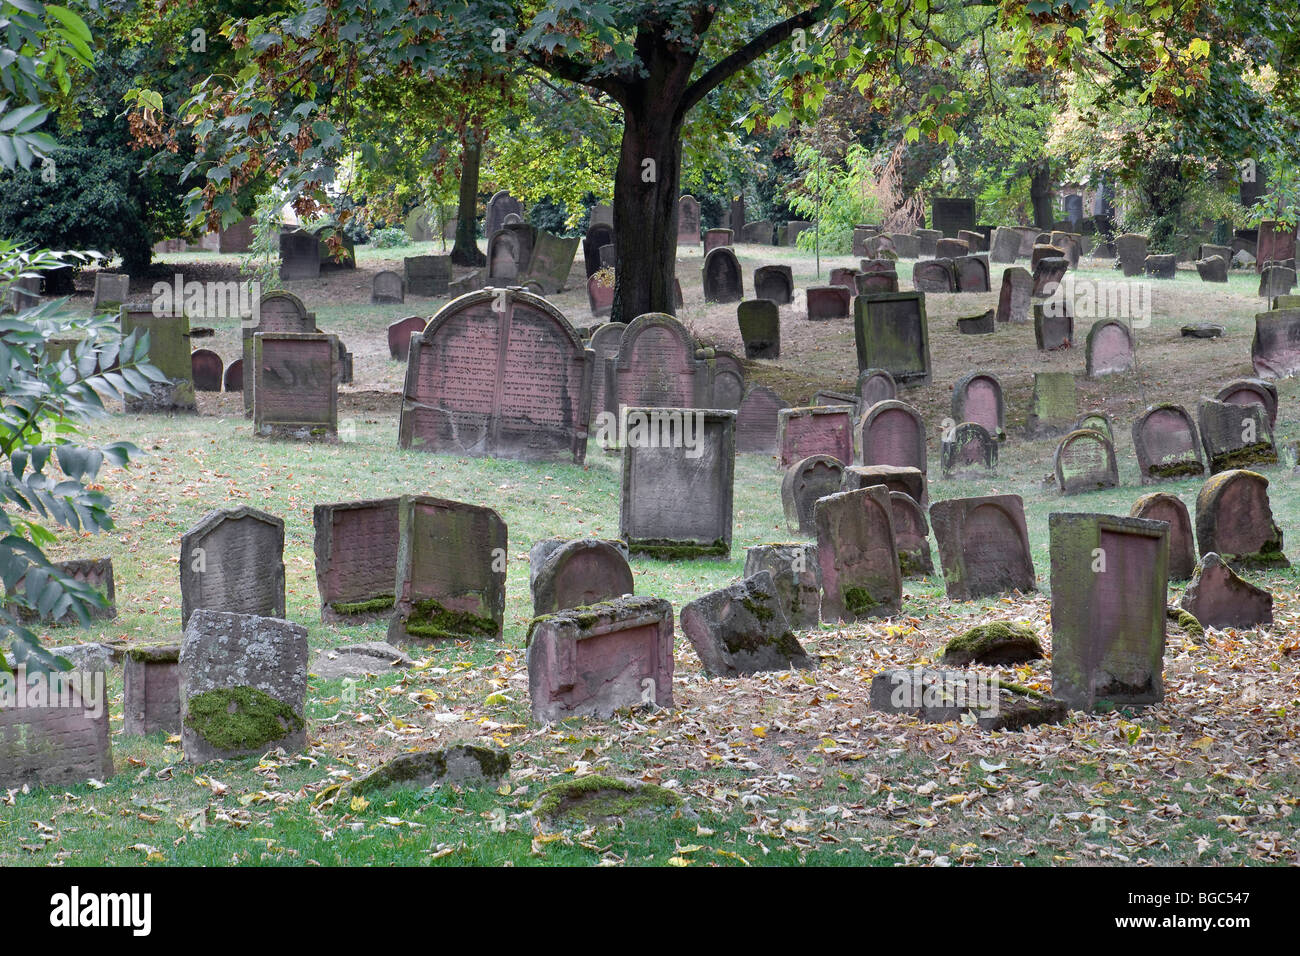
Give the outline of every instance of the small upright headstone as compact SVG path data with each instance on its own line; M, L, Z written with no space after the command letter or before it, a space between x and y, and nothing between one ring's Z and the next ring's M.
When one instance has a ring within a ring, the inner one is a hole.
M398 304L404 302L405 294L405 284L401 275L393 271L385 270L375 274L372 281L371 304Z
M948 599L953 600L972 600L1014 590L1026 593L1035 590L1035 577L1022 499L1017 495L992 495L978 497L950 499L930 505L930 518L938 545Z
M1132 371L1134 358L1132 334L1126 324L1113 319L1102 319L1093 324L1088 333L1086 341L1086 368L1089 379Z
M818 499L840 491L843 477L844 465L841 460L829 455L818 454L810 456L795 462L786 469L781 486L781 494L787 525L793 531L810 535L815 534L814 507Z
M1162 403L1148 408L1132 425L1132 436L1143 483L1197 477L1205 474L1197 431L1189 413L1182 406L1170 403Z
M977 478L986 477L996 471L998 456L998 444L983 425L973 422L961 422L952 429L950 435L945 434L941 448L941 467L944 478Z
M98 272L95 277L94 288L92 300L92 311L108 310L115 312L130 298L130 276L126 274L118 274Z
M243 505L239 508L210 511L192 528L182 536L179 562L183 626L198 608L282 619L285 613L284 524L282 519Z
M279 274L281 280L288 281L314 279L320 276L321 266L320 242L313 233L301 229L282 233L279 237L279 247L281 264Z
M854 299L854 328L859 371L871 368L887 369L898 384L909 385L927 384L930 380L931 366L927 320L924 294L918 293L860 295Z
M919 260L913 265L912 278L914 291L922 293L952 293L957 291L957 278L952 259L946 258Z
M1203 627L1249 629L1273 623L1273 599L1270 593L1243 580L1214 551L1205 555L1197 565L1192 579L1180 601L1180 606L1193 615Z
M114 774L109 736L109 712L105 671L102 665L41 675L18 663L16 675L6 674L12 696L20 680L28 695L24 706L0 706L0 788L16 791L29 786L66 787L92 780L105 781ZM41 681L47 692L40 698L32 696L33 681Z
M137 645L127 649L123 656L123 696L124 732L128 735L145 736L159 731L175 735L181 731L180 702L179 644L165 645Z
M847 622L867 618L892 616L900 610L902 595L902 580L894 538L889 490L880 484L858 490L831 495L818 500L814 511L823 593L821 608L822 621Z
M571 540L550 539L537 543L530 552L530 582L535 616L612 600L634 593L635 588L631 570L620 544L595 538Z
M957 291L964 293L985 293L991 290L989 263L986 255L975 254L957 257L953 259Z
M885 369L869 368L860 372L856 387L856 392L859 398L860 406L864 410L881 401L895 399L897 395L897 388L892 375Z
M1125 234L1116 238L1115 246L1118 263L1125 277L1134 277L1142 274L1144 270L1148 251L1148 239L1144 236L1133 234Z
M780 442L779 429L780 411L789 406L768 386L754 386L747 390L737 412L736 433L736 447L738 452L774 455L779 452Z
M393 498L315 505L313 511L315 571L321 602L321 621L362 622L391 614L394 605L400 523L398 498Z
M845 405L826 405L784 409L779 414L781 465L787 467L811 455L828 455L845 464L853 461L853 407Z
M1032 405L1027 421L1027 432L1031 438L1053 437L1069 431L1078 414L1076 387L1073 372L1035 372Z
M1211 475L1230 469L1278 463L1278 455L1266 409L1259 405L1236 405L1203 398L1198 408L1199 431Z
M150 382L150 395L142 397L129 397L124 400L127 412L172 412L196 410L191 354L189 321L185 314L156 315L148 308L132 308L122 305L119 315L119 326L124 337L132 333L148 333L150 339L148 352L149 362L167 377L167 382Z
M1073 341L1074 331L1074 321L1072 311L1067 300L1057 297L1033 304L1035 339L1039 351L1052 351L1070 347Z
M1152 278L1161 279L1175 279L1177 259L1175 254L1151 254L1146 257L1144 264L1145 273Z
M339 343L335 335L315 333L259 333L254 336L255 379L254 392L254 434L303 439L336 440L338 423Z
M755 269L753 277L755 299L768 299L778 305L789 304L793 298L793 280L791 267L787 265L765 265Z
M725 303L742 301L744 297L743 278L740 265L733 250L728 246L721 246L711 250L705 255L702 269L703 275L704 301L709 302Z
M387 341L390 352L390 357L394 360L406 362L408 358L412 335L422 333L427 325L428 320L419 316L409 316L387 326Z
M814 286L806 289L806 310L807 318L812 321L849 318L853 294L849 289L839 285L828 286Z
M1004 437L1004 410L1002 386L997 376L989 372L975 371L963 376L953 387L951 404L953 420L957 422L972 422L980 424L992 436L999 438Z
M1009 228L999 228L994 231L991 244L990 257L992 262L1003 264L1015 262L1020 253L1021 238L1018 232Z
M759 298L741 302L738 307L738 323L747 359L777 359L780 355L780 321L779 308L776 302L765 298Z
M907 493L891 490L889 494L890 498L896 549L899 558L900 572L903 577L928 576L934 572L929 539L929 528L924 509Z
M1000 290L996 318L999 323L1008 322L1017 324L1028 323L1030 318L1030 307L1033 289L1032 275L1024 267L1013 266L1004 270Z
M858 450L862 463L867 466L886 465L916 468L924 474L928 470L925 423L917 409L907 403L896 400L887 400L873 404L862 418L859 433Z
M743 576L748 578L765 571L771 573L782 610L793 629L815 628L820 620L819 616L821 587L820 572L815 543L767 544L747 548Z
M1170 528L1169 580L1174 581L1188 580L1192 575L1196 564L1196 552L1192 522L1186 505L1175 495L1164 492L1155 492L1143 496L1136 501L1130 511L1130 517L1134 517L1167 522Z
M1114 449L1110 441L1102 434L1089 430L1077 430L1066 435L1058 445L1054 458L1054 470L1058 486L1063 494L1069 495L1118 486L1118 470Z
M191 356L192 377L195 391L214 392L221 392L223 377L223 365L220 355L210 349L196 349Z

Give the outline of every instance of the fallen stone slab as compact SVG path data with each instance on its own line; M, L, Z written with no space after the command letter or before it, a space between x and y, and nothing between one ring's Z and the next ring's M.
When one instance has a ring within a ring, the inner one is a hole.
M681 805L681 798L668 789L631 778L590 775L558 783L543 790L532 809L536 818L551 820L570 819L590 823L624 820L628 817L658 814Z
M1016 730L1043 723L1055 723L1064 719L1067 709L1064 701L1015 685L1002 683L991 675L970 671L927 669L917 667L909 669L890 669L874 676L870 690L870 702L873 709L887 713L910 714L926 722L939 723L972 719L983 730Z
M1025 623L1015 622L994 621L979 624L949 641L945 646L942 658L942 663L958 666L974 663L997 666L1023 663L1044 658L1042 646L1033 627Z
M1221 337L1225 330L1224 326L1211 323L1197 323L1183 326L1181 330L1182 337L1199 338L1214 338Z
M1203 556L1197 566L1191 581L1180 601L1181 608L1192 614L1203 627L1248 629L1273 623L1273 598L1269 592L1249 583L1236 574L1216 552L1209 552Z
M309 670L311 674L325 680L385 673L396 668L409 667L413 663L410 657L398 648L386 642L378 641L357 644L318 651Z
M790 629L772 573L763 570L736 583L698 598L683 607L681 613L682 629L696 650L706 671L710 676L733 677L765 671L788 670L792 667L810 669L815 665Z
M381 790L392 785L405 785L422 788L438 783L454 783L470 786L495 782L509 771L511 759L507 751L472 745L456 745L444 749L420 751L400 754L350 784L348 790L353 796Z

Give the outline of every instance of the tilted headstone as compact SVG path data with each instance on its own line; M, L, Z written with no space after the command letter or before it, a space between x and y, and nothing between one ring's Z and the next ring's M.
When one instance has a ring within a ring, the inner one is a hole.
M1231 469L1278 463L1278 454L1266 409L1259 404L1236 405L1203 398L1198 407L1199 435L1206 454L1206 460L1211 474Z
M799 235L806 230L813 228L813 222L794 220L790 220L785 224L783 232L780 235L780 245L787 246L796 246Z
M288 232L282 232L279 238L280 265L279 276L282 281L292 281L319 278L321 271L321 261L320 242L315 234L300 229Z
M1192 576L1196 563L1196 551L1191 518L1185 504L1175 495L1164 492L1156 492L1141 496L1131 508L1129 516L1157 521L1163 521L1169 523L1169 555L1168 576L1171 581L1187 580Z
M1082 254L1082 243L1078 238L1068 233L1060 231L1054 231L1051 235L1050 244L1056 248L1061 249L1071 269L1076 269Z
M438 311L412 347L408 362L399 427L399 447L435 452L521 459L582 462L585 457L593 358L567 319L542 297L516 289L486 289L457 298Z
M698 346L690 332L675 317L660 313L648 313L633 320L624 331L615 363L615 400L612 406L684 408L704 407L712 393L712 366L696 357Z
M782 467L788 467L794 463L813 455L828 455L845 464L852 462L854 457L853 435L854 411L851 406L841 405L809 406L783 409L779 414L779 430Z
M224 388L227 393L242 392L244 383L243 368L243 359L236 359L227 366L224 375Z
M187 761L195 764L259 754L278 747L292 754L306 749L305 703L308 651L306 628L282 619L201 609L188 621L179 655L181 702L181 743Z
M1228 261L1216 255L1206 258L1197 260L1195 264L1200 279L1204 282L1213 282L1226 283L1228 279Z
M736 431L736 446L738 452L774 455L780 451L780 434L779 427L781 410L789 406L768 386L754 386L747 390L737 414Z
M1103 434L1089 430L1077 430L1065 436L1058 445L1054 457L1054 471L1057 484L1063 494L1069 495L1119 486L1117 463L1113 445Z
M755 545L747 549L743 576L748 578L765 571L771 573L782 610L791 627L797 629L815 628L819 622L821 583L816 545L811 543Z
M1058 296L1033 305L1035 338L1039 351L1051 351L1067 348L1073 343L1074 333L1074 318L1068 301Z
M926 475L919 468L888 465L873 465L869 466L849 466L845 468L841 491L850 491L878 484L886 486L891 492L898 491L911 497L923 508L928 505L928 489Z
M858 450L861 461L865 466L884 465L916 468L924 474L927 470L927 449L925 425L918 410L906 403L896 400L886 400L872 405L863 417L859 426Z
M1255 332L1251 348L1252 363L1257 376L1264 378L1284 378L1300 373L1300 308L1288 308L1259 313L1255 315Z
M744 297L743 277L740 265L733 250L728 246L721 246L711 250L705 255L702 268L704 296L706 302L724 303L741 301Z
M530 585L535 617L564 610L614 600L635 592L633 576L621 543L592 538L570 540L552 539L537 543L530 551Z
M137 645L127 649L123 656L124 734L143 736L159 732L178 734L181 730L181 707L179 662L180 644L164 645Z
M1080 417L1070 430L1089 429L1101 433L1114 444L1115 440L1115 433L1110 416L1103 412L1090 412Z
M1077 416L1077 393L1073 372L1035 372L1033 395L1030 412L1027 419L1027 432L1031 438L1052 437L1069 431Z
M766 570L696 599L681 608L682 630L699 655L705 673L711 676L736 677L767 671L785 671L791 668L812 669L814 664L790 629L772 574Z
M1270 593L1243 580L1216 553L1210 552L1203 557L1196 567L1191 581L1180 600L1180 607L1192 614L1203 627L1249 629L1273 624L1273 598Z
M423 332L428 323L428 319L418 316L411 316L397 321L387 326L387 340L391 359L404 362L408 360L412 335L417 335Z
M857 382L856 391L860 401L860 407L865 410L880 401L895 399L897 395L897 388L892 375L885 369L869 368L860 372Z
M789 304L793 299L793 280L791 267L787 265L765 265L755 269L753 277L755 299L767 299L779 305Z
M881 484L854 491L843 492L818 499L814 512L823 593L820 612L823 622L849 622L867 618L892 616L900 611L902 596L902 580L894 537L889 490Z
M917 261L913 266L912 275L913 288L917 293L952 293L957 291L957 277L953 260L949 258L937 258Z
M337 440L338 367L339 343L335 335L303 333L259 333L254 336L255 369L254 404L254 432L259 435L303 439Z
M830 455L817 454L796 461L785 470L781 486L781 496L787 524L790 530L809 535L815 534L814 507L819 498L840 492L844 469L843 461Z
M947 595L950 600L972 600L1009 591L1029 592L1035 590L1035 576L1022 500L1019 495L991 495L950 499L930 505L930 519L938 546Z
M502 631L506 588L507 524L490 508L427 496L403 495L399 502L399 533L394 612L390 620L387 639L390 643L446 639L464 640L500 638Z
M1134 353L1132 333L1124 323L1113 319L1103 319L1094 323L1088 333L1086 341L1086 370L1089 378L1096 378L1112 374L1126 373L1132 370L1134 362Z
M1266 409L1271 426L1276 424L1278 404L1277 386L1260 379L1242 379L1230 383L1222 388L1215 397L1220 402L1240 405L1259 404Z
M1021 238L1019 232L1013 229L1001 227L994 231L991 244L990 255L991 262L1002 264L1014 263L1020 254Z
M105 781L115 773L109 739L109 705L105 670L103 665L41 674L18 663L16 674L5 673L9 695L23 694L23 706L11 701L0 707L0 787L16 791L25 787L68 787L92 780Z
M845 318L849 317L853 295L848 289L837 285L815 286L806 289L807 318L812 321Z
M1197 496L1195 517L1197 546L1201 556L1215 551L1235 567L1288 567L1290 563L1283 552L1283 533L1274 520L1268 493L1269 480L1262 475L1248 470L1237 469L1219 473L1206 480Z
M517 215L522 219L525 211L522 202L514 197L507 190L500 190L489 199L486 206L484 235L491 236L504 227L506 217L511 214Z
M700 205L692 196L685 195L679 198L677 206L678 221L678 243L693 244L700 241L701 236Z
M711 396L706 404L711 408L738 410L745 394L745 378L743 362L733 353L723 349L714 349L713 354L714 371Z
M1290 293L1296 286L1297 282L1295 266L1272 264L1264 267L1260 275L1260 281L1258 295L1270 300L1276 297Z
M196 411L190 343L189 320L185 314L156 315L148 309L138 309L122 306L119 315L119 324L123 337L135 332L149 334L148 361L167 378L168 382L150 383L150 395L143 397L127 397L124 404L128 413Z
M894 531L895 545L899 560L900 572L903 577L928 576L934 571L929 540L929 528L924 509L907 493L891 490L889 494Z
M1049 515L1051 570L1052 693L1073 708L1090 712L1101 700L1117 706L1157 703L1164 698L1162 667L1164 651L1169 542L1168 525L1160 521L1096 514L1056 514Z
M611 717L616 711L648 704L659 707L672 707L673 648L674 640L673 610L668 601L651 597L629 597L538 618L527 638L527 662L532 715L536 721L547 722L578 716Z
M1132 427L1132 436L1143 483L1198 477L1204 474L1205 469L1201 457L1200 443L1196 427L1189 413L1180 404L1162 403L1148 408L1135 421Z
M568 238L556 236L543 230L537 230L527 269L521 276L521 282L526 285L541 284L541 294L550 295L565 291L581 240L576 237Z
M966 242L972 253L989 252L989 238L982 233L971 229L962 229L958 231L957 239Z
M199 608L270 617L283 617L285 612L284 522L279 518L250 507L210 511L182 537L179 562L183 626Z
M620 536L633 552L668 559L680 557L724 557L730 553L733 520L736 412L704 409L628 408L625 413L626 431L623 448L620 518Z
M976 478L987 477L996 471L998 456L998 443L983 425L972 422L961 422L952 429L951 434L945 434L941 448L941 463L942 473L945 478Z
M1028 323L1030 319L1030 307L1033 289L1032 275L1022 267L1014 266L1004 269L999 294L999 302L995 318L999 323L1008 322L1017 324Z
M315 505L313 509L315 572L321 603L321 617L324 622L361 622L390 615L394 606L400 525L398 497L380 499Z
M910 385L928 384L931 373L931 363L924 293L895 293L857 296L854 302L855 316L854 320L855 340L859 371L871 368L887 369L897 384Z
M1068 268L1068 261L1061 257L1048 257L1042 259L1034 265L1032 273L1033 283L1033 295L1037 297L1045 297L1055 294Z
M953 420L957 422L972 422L980 424L992 436L999 438L1004 437L1004 408L1002 387L999 379L993 373L977 371L963 376L953 387L951 404Z
M764 298L742 301L737 307L739 328L747 359L777 359L780 355L780 321L779 308L775 301Z

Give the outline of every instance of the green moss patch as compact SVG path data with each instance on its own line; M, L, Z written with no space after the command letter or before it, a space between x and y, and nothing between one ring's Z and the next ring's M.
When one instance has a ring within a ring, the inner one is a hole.
M330 606L333 611L339 614L348 616L366 614L377 613L393 608L396 598L392 595L384 595L362 601L352 602L333 602Z
M1175 623L1178 628L1182 630L1190 637L1202 637L1204 633L1203 627L1191 613L1177 606L1167 606L1166 611L1167 618Z
M866 588L858 587L847 587L842 593L845 607L852 613L860 616L869 612L881 604Z
M125 656L134 661L144 663L171 663L178 662L180 649L180 644L148 644L146 645L139 645L129 648L124 652Z
M676 807L683 801L678 796L665 788L626 778L619 778L600 775L590 775L556 784L543 790L533 807L534 814L539 818L561 819L566 818L588 821L607 819L620 819L629 815Z
M718 539L709 544L700 544L689 542L655 539L629 541L629 548L632 553L641 554L660 560L668 560L689 559L705 557L729 557L730 547L724 539Z
M228 751L255 750L296 732L304 726L302 717L288 705L253 687L239 686L204 692L189 699L186 725L215 748Z
M449 609L435 599L426 599L415 604L405 625L406 632L413 637L437 639L494 638L499 635L499 627L494 620L469 613Z
M974 662L989 665L1019 664L1043 658L1043 651L1035 631L1029 624L997 621L979 624L949 641L943 649L942 659L945 664L964 665Z

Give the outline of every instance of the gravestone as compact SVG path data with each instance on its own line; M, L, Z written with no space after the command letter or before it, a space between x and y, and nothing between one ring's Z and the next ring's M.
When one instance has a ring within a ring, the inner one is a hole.
M254 242L253 221L251 217L246 217L221 229L218 235L218 252L222 254L244 254L250 251Z
M514 197L507 190L500 190L489 199L486 205L484 234L490 237L503 228L507 216L512 214L518 216L522 222L525 211L522 202Z
M929 383L931 370L929 342L924 293L896 293L857 296L854 302L854 329L859 372L873 367L887 370L898 385L921 385Z
M791 627L797 629L815 628L819 622L821 584L816 545L809 543L756 545L747 549L743 575L746 579L762 572L771 573L782 611Z
M972 253L989 252L989 237L978 231L967 229L963 229L958 232L957 239L966 242Z
M362 622L390 615L394 606L400 526L399 498L392 498L315 505L313 511L315 571L323 622Z
M810 287L806 289L807 319L815 321L820 320L849 318L853 295L848 289L838 285Z
M227 393L242 392L244 387L243 364L243 359L236 359L227 366L224 375L224 388Z
M852 294L856 291L856 280L859 270L849 267L836 267L831 269L829 278L828 285L842 287Z
M963 240L954 238L942 238L936 241L936 257L953 259L970 255L971 247L969 243Z
M813 536L816 532L814 520L814 507L818 499L840 491L844 469L844 461L830 455L817 454L796 461L785 470L781 486L781 496L788 529Z
M106 781L114 772L109 736L109 710L104 666L38 675L19 663L17 675L7 676L15 695L20 685L28 697L24 705L0 707L0 787L13 791L28 787L69 787L91 780ZM42 699L32 695L38 684L46 691Z
M534 244L527 268L521 276L521 284L531 287L538 284L543 295L557 294L565 290L569 276L572 271L580 239L559 237L539 229L535 235Z
M586 286L590 315L598 317L611 315L614 298L614 289L613 278L607 272L599 271L588 277Z
M814 664L790 629L773 576L769 571L761 571L731 585L704 595L685 605L681 612L681 628L699 656L705 672L708 676L735 677L768 671L787 671L792 668L811 669Z
M742 301L738 307L738 322L746 359L778 359L780 354L780 323L779 308L775 302L765 298Z
M975 200L971 198L937 198L932 199L931 220L934 230L940 231L943 236L954 237L962 230L973 230L975 226Z
M399 304L404 302L405 295L404 282L402 276L395 272L384 270L375 274L372 280L371 304Z
M913 266L912 275L913 288L917 293L954 293L957 289L957 280L955 268L952 260L948 258L938 258L917 261Z
M648 313L633 320L624 331L615 363L615 398L610 406L685 408L704 407L713 392L712 369L708 362L697 360L697 345L689 331L674 317L660 313Z
M196 411L195 404L189 321L185 314L156 316L150 309L122 306L119 315L119 327L124 338L132 333L149 333L148 359L150 363L166 376L167 382L151 382L149 396L125 398L125 408L128 413Z
M519 285L528 268L537 231L531 226L521 223L507 225L489 235L486 254L487 264L487 281L493 285Z
M1203 398L1198 407L1199 432L1210 473L1251 466L1277 464L1278 456L1266 409L1259 404L1236 405Z
M852 409L855 421L861 411L860 399L854 394L824 389L815 392L809 404L816 406L849 405Z
M432 241L436 233L433 220L428 209L422 206L418 206L409 212L404 221L404 227L407 237L413 241L419 243Z
M617 247L613 242L600 247L598 253L599 264L602 269L617 269ZM680 306L680 291L678 297L678 303Z
M1037 297L1046 297L1055 294L1068 268L1068 261L1060 257L1048 257L1042 259L1034 265L1032 274L1033 284L1033 295Z
M1177 256L1172 254L1151 254L1146 257L1144 264L1145 272L1149 277L1159 279L1175 279L1176 273Z
M745 393L745 379L743 363L734 353L723 349L714 349L713 354L713 388L706 407L731 410L738 410Z
M490 508L422 495L403 495L399 501L399 533L394 608L386 638L392 644L421 640L501 638L506 590L507 526L497 513Z
M903 577L928 576L934 572L929 539L929 528L924 509L907 493L891 490L889 494L894 531L895 545L899 560L900 572Z
M733 246L733 230L726 228L711 228L704 231L703 240L703 250L705 254L717 248Z
M1003 395L1000 380L992 373L975 371L964 376L954 385L951 402L953 419L957 423L970 422L981 424L991 436L1001 438L1005 436Z
M590 207L589 214L589 224L594 225L601 224L610 226L612 229L613 221L613 209L611 205L603 203L597 203Z
M144 736L158 732L177 734L181 732L180 702L179 644L164 645L137 645L127 649L123 655L123 697L124 733L131 736Z
M1014 266L1004 270L999 293L999 302L996 315L997 323L1010 322L1018 324L1029 322L1029 311L1033 290L1033 279L1029 271L1021 267Z
M51 562L56 571L98 592L107 603L103 608L91 607L87 609L89 620L93 622L115 619L117 612L115 602L115 581L111 557L96 559L79 559ZM23 594L32 604L34 609L16 608L15 612L22 621L61 626L80 626L80 619L70 607L57 619L52 616L52 610L45 613L39 611L40 594L27 595L26 578L24 574L11 588L6 588L6 593Z
M588 422L595 423L602 412L608 411L617 416L617 408L609 408L609 399L613 394L609 381L611 370L616 362L623 336L628 325L621 323L606 323L597 328L592 334L586 348L594 353L593 369L591 381Z
M1076 422L1071 430L1088 429L1102 433L1114 446L1114 431L1110 416L1103 412L1090 412L1080 417Z
M620 543L593 538L572 540L548 539L538 543L530 552L530 586L535 616L614 600L634 593L635 587L631 570Z
M918 238L914 235L902 233L891 233L887 237L900 259L918 259L921 254L921 244Z
M182 605L182 625L187 623L192 613L199 608L270 617L283 617L285 612L284 523L281 519L250 507L210 511L182 537L179 562Z
M627 432L623 447L620 513L620 536L633 552L664 559L684 557L724 557L730 554L734 487L736 412L710 409L660 409L643 407L626 409Z
M1007 591L1031 592L1037 588L1022 500L1020 496L1009 494L950 499L930 505L930 519L938 546L947 595L950 600L973 600Z
M255 366L254 405L254 434L265 436L333 441L337 439L337 400L339 343L336 336L316 333L257 333L254 337Z
M728 246L721 246L710 251L705 255L702 269L703 277L704 301L722 303L741 301L744 297L743 278L740 265L733 250Z
M1251 349L1252 362L1256 375L1262 378L1286 378L1300 373L1300 308L1288 308L1259 313L1255 315L1255 331Z
M1002 264L1014 263L1020 254L1021 240L1019 232L1010 228L1000 227L994 230L991 243L990 256L991 262Z
M945 478L986 478L996 471L998 456L998 444L983 425L972 422L961 422L952 429L951 435L945 434L941 447L941 463L942 473Z
M280 265L279 276L282 281L292 281L319 278L321 271L320 242L315 234L301 230L280 233L279 239Z
M1258 295L1270 300L1275 297L1287 294L1296 287L1296 271L1294 267L1274 264L1263 267L1261 274Z
M1228 279L1228 261L1216 255L1211 257L1198 260L1195 264L1200 279L1204 282L1215 282L1226 283Z
M130 276L126 274L118 274L98 272L95 276L91 310L97 313L103 310L118 312L122 304L130 299Z
M953 259L956 287L956 291L964 293L982 293L989 292L991 288L988 258L983 255L967 255Z
M744 224L740 232L742 243L757 244L771 246L773 242L774 227L770 220L760 220L760 221Z
M1203 260L1218 257L1222 259L1226 266L1230 265L1233 251L1228 245L1208 244L1201 244L1198 248L1198 259Z
M1257 240L1256 257L1259 269L1263 271L1264 265L1270 262L1287 262L1296 258L1297 248L1297 230L1295 224L1285 229L1279 222L1272 220L1263 220L1259 227Z
M1175 495L1163 492L1155 492L1143 496L1136 501L1130 511L1130 517L1134 517L1167 522L1169 526L1169 553L1168 576L1171 581L1187 580L1192 576L1196 563L1196 552L1191 519L1186 505Z
M1230 383L1219 391L1216 396L1217 401L1239 405L1258 404L1264 407L1268 414L1270 425L1276 425L1278 405L1277 387L1260 379L1243 379Z
M1243 580L1216 553L1210 552L1197 564L1192 580L1180 600L1180 607L1192 614L1203 627L1231 628L1246 630L1273 623L1273 599L1270 593Z
M968 335L975 335L990 334L997 330L994 309L989 309L984 312L973 315L959 317L956 322L958 333Z
M253 416L256 378L254 336L259 333L318 333L315 314L307 311L306 306L298 296L283 290L278 290L261 296L255 321L245 322L241 330L243 367L250 371L244 376L243 391L245 417Z
M1037 273L1041 262L1046 258L1065 258L1065 250L1046 241L1035 243L1031 256L1030 266L1032 271Z
M1113 445L1103 434L1090 430L1076 430L1065 436L1058 445L1054 458L1054 471L1057 484L1063 494L1069 495L1118 486L1118 469Z
M853 434L854 415L852 405L828 405L787 408L778 412L778 425L780 445L780 464L784 468L810 456L827 454L844 464L852 462L854 457Z
M1196 534L1198 551L1201 555L1216 552L1235 567L1289 567L1290 563L1283 552L1283 533L1274 520L1268 496L1269 479L1253 471L1236 469L1217 474L1206 480L1198 494L1196 504Z
M693 244L700 241L700 207L698 201L691 196L685 195L679 198L677 207L678 219L678 243Z
M937 243L939 239L943 238L941 230L919 228L913 231L917 241L919 255L923 257L934 257L937 253Z
M387 301L403 302L406 291L413 296L426 297L437 297L449 293L453 272L453 265L450 255L424 255L403 257L402 298ZM387 293L393 295L396 285L393 279L386 279Z
M1052 351L1070 347L1073 341L1074 327L1074 318L1068 302L1059 296L1043 302L1037 302L1033 304L1035 337L1037 348L1041 351Z
M793 280L791 267L784 265L765 265L755 269L753 277L755 299L768 299L779 306L791 303L793 299Z
M1117 706L1157 703L1163 699L1162 663L1164 654L1169 534L1165 522L1097 514L1050 514L1049 521L1051 564L1052 694L1076 709L1091 711L1101 700Z
M1132 425L1132 436L1143 483L1198 477L1204 473L1196 427L1186 409L1177 404L1163 403L1148 408Z
M527 637L527 665L532 718L542 723L580 716L607 718L620 710L648 704L658 707L672 707L673 647L674 641L673 608L666 600L650 597L626 597L613 601L565 611L537 619Z
M532 460L570 461L581 464L585 457L593 359L566 318L544 298L518 289L486 289L461 296L438 310L420 337L414 340L408 360L399 425L399 447L434 452Z
M1086 369L1089 378L1098 378L1106 375L1125 373L1133 369L1134 355L1132 334L1125 324L1113 319L1102 319L1092 325L1086 338Z
M1027 419L1027 432L1030 438L1053 437L1069 431L1077 416L1077 395L1073 372L1035 372L1033 395L1030 412Z
M813 222L794 220L789 220L785 225L780 244L784 246L796 246L799 235L804 231L813 228Z
M894 615L901 609L902 581L894 538L889 490L881 484L853 491L842 492L821 498L815 504L814 515L817 532L817 550L823 590L820 613L823 621L834 623Z
M222 387L224 370L221 357L214 351L207 349L196 349L191 355L192 379L195 391L220 392Z
M612 224L593 222L587 231L582 243L585 270L588 277L592 276L602 267L600 251L603 246L615 244L615 234Z
M408 360L412 335L418 335L423 332L429 321L419 316L411 316L392 323L387 328L387 339L391 359L404 362Z
M737 413L736 430L736 452L776 455L780 448L780 411L789 406L768 386L754 386L747 390Z
M858 438L858 452L864 466L888 465L915 468L925 475L927 469L927 453L925 424L916 408L906 403L896 400L885 400L871 406L861 420Z
M1082 244L1080 239L1068 233L1061 231L1055 231L1051 234L1050 245L1062 250L1062 253L1067 260L1071 269L1077 269L1082 252Z
M860 273L855 280L856 293L860 295L866 294L895 293L899 292L898 273L893 269Z
M306 748L306 723L305 704L308 650L306 628L282 619L201 609L187 623L179 655L181 742L187 762L198 764L265 753L278 747L292 755Z
M878 484L883 485L891 492L898 491L912 497L923 509L928 503L927 477L919 468L887 465L873 465L871 466L849 466L845 468L841 491L852 491Z
M886 369L869 368L860 372L856 386L856 391L861 409L868 409L877 402L896 398L897 390L895 382L891 374Z

